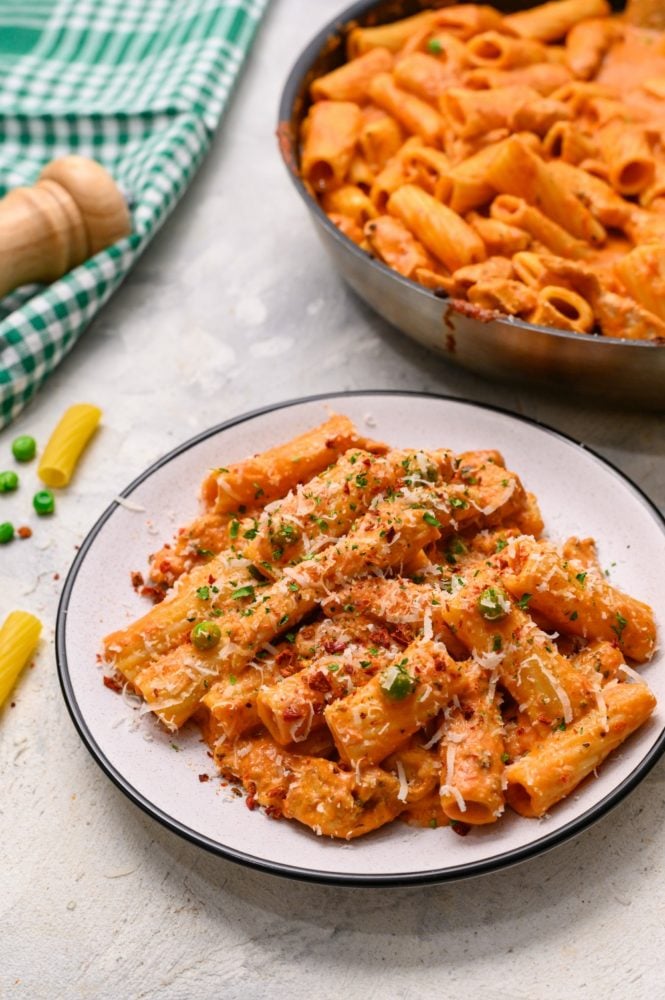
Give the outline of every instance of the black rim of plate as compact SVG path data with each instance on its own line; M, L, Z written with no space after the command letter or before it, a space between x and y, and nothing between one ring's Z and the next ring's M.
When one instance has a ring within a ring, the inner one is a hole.
M107 758L98 745L78 704L69 671L66 646L67 615L70 598L80 569L92 544L106 523L121 504L114 500L93 526L82 543L67 576L58 607L56 627L56 661L61 688L69 714L85 746L101 769L130 800L172 832L216 855L263 872L309 882L351 887L392 887L444 883L497 871L530 859L562 844L597 821L623 800L648 773L665 752L665 728L632 772L601 801L562 827L521 847L472 862L448 868L389 875L355 874L307 869L266 860L226 846L209 838L165 813L128 782L123 775ZM333 392L307 396L259 408L210 428L179 445L154 463L127 486L118 496L128 499L134 490L155 472L186 451L213 436L265 414L312 402L321 402L361 396L392 396L398 399L431 399L495 412L544 431L581 448L628 486L649 510L661 531L665 534L665 518L641 488L612 463L581 442L535 419L515 414L506 409L466 399L426 392L370 389Z
M290 70L281 95L278 112L278 134L285 123L290 127L294 106L301 90L303 81L308 71L331 37L342 35L347 24L364 15L380 4L380 0L357 0L353 4L342 11L319 30L302 51ZM292 182L307 208L319 224L350 254L354 256L368 268L378 270L390 275L395 282L416 290L427 297L437 297L434 292L393 270L381 261L365 252L348 237L330 220L316 200L310 195L298 173L292 167L280 141L280 153ZM606 344L618 345L628 350L654 350L663 346L654 341L582 334L535 324L519 318L503 319L499 317L495 322L528 331L535 330L549 334L555 339L582 341L596 346L601 351ZM290 137L288 144L289 151L295 162L297 143Z

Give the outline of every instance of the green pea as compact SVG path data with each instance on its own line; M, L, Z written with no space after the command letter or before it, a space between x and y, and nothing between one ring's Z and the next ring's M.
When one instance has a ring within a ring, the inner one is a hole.
M55 499L53 493L49 490L40 490L33 496L33 506L36 512L40 516L44 516L52 514L55 509Z
M18 488L19 482L19 477L14 471L6 471L1 473L0 474L0 493L14 492Z
M416 686L416 680L404 668L404 663L400 663L393 667L389 668L384 674L382 679L381 688L384 694L395 700L401 700L412 694Z
M9 522L0 523L0 544L6 544L14 538L15 531L13 525Z
M478 600L478 609L481 615L486 619L490 621L504 618L510 609L510 604L507 598L504 594L493 587L489 587L482 591Z
M12 444L12 452L16 460L20 462L26 462L30 461L35 457L36 451L36 442L34 438L28 435L21 435L14 440Z
M192 643L200 650L205 650L213 648L220 642L221 636L221 630L217 624L213 622L204 620L200 622L192 629L191 636Z

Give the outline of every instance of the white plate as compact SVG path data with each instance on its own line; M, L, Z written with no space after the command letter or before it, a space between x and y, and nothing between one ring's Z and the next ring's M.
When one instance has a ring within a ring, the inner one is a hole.
M172 736L162 731L151 717L142 717L103 685L96 661L102 637L145 612L146 606L130 587L130 571L145 568L147 555L197 513L197 491L206 469L235 461L283 441L322 421L332 409L347 414L367 433L398 447L498 448L540 502L549 536L556 540L575 534L597 538L602 566L611 568L611 582L661 611L665 557L665 523L648 499L619 472L588 450L552 430L498 410L448 398L395 392L363 392L304 399L244 416L197 436L156 463L121 494L146 511L142 513L113 503L89 533L68 575L58 612L57 655L62 688L70 712L84 742L100 766L133 801L172 830L225 857L278 874L336 884L384 885L435 882L494 870L538 854L588 826L616 804L638 783L665 750L665 658L662 651L642 672L660 702L652 719L603 765L598 774L539 822L508 813L494 826L475 829L462 839L448 829L414 829L399 821L349 844L319 838L298 823L271 820L220 785L196 726ZM211 781L198 781L199 774L210 774Z

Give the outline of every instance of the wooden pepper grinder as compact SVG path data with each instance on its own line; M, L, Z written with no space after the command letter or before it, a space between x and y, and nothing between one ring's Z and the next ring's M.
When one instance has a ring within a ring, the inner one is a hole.
M0 232L4 242L0 242L0 298L21 285L34 282L50 283L98 252L131 232L131 222L125 199L110 174L96 161L81 156L71 155L54 160L44 168L34 186L16 188L0 200Z

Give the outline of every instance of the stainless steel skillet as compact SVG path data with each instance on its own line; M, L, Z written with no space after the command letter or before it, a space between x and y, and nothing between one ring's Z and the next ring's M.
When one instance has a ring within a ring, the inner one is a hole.
M361 0L344 11L315 36L295 62L281 96L277 134L281 154L295 186L303 200L332 264L356 293L389 322L415 340L453 362L489 378L535 383L617 404L665 411L665 345L578 334L542 327L518 319L486 314L479 318L466 316L433 292L405 278L364 252L338 230L309 194L299 177L299 128L309 106L308 89L312 80L344 62L344 42L349 25L379 25L417 12L423 8L449 5L425 0ZM494 0L494 6L506 12L524 8L524 4ZM624 5L615 1L613 6L619 11Z

